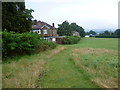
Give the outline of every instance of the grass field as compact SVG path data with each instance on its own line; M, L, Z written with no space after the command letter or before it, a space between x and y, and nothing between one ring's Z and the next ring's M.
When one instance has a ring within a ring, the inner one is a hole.
M25 56L18 59L20 60L14 60L13 62L9 63L4 63L3 66L3 88L22 88L22 87L26 88L30 87L37 88L84 88L117 88L118 86L118 39L108 38L83 38L78 44L70 45L59 45L56 49L44 52L40 54L30 55L32 56Z

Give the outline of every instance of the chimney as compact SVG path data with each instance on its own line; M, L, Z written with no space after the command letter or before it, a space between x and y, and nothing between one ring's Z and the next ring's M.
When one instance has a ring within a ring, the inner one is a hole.
M55 27L54 23L52 23L52 26Z
M34 25L37 25L37 20L34 20Z

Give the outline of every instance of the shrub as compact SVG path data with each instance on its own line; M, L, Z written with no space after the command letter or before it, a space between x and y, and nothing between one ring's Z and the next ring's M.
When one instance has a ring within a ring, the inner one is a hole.
M38 41L40 41L39 36L38 34L34 33L30 33L30 32L19 34L20 33L10 32L3 32L2 35L2 47L3 45L2 49L3 57L5 56L9 56L19 54L30 54L34 52L35 52L35 51L38 46L40 42Z
M120 36L118 35L98 35L100 36L95 36L95 38L120 38Z
M3 57L12 56L19 54L19 55L30 54L40 51L42 51L52 48L52 49L56 47L56 44L51 42L45 41L47 40L40 39L40 36L36 33L28 32L20 34L19 33L11 32L2 32L2 47L3 45L2 49Z
M43 39L40 41L39 50L40 51L44 51L48 49L54 49L56 46L57 45L53 42L49 42Z
M62 44L74 44L78 43L78 40L79 42L81 38L77 36L67 36L63 38L62 39Z

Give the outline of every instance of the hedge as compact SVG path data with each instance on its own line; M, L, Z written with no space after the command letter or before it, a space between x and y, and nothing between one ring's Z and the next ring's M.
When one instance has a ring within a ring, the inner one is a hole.
M102 35L98 36L95 36L95 38L120 38L120 36L113 36L115 35L111 36L109 35L107 36Z
M55 48L56 46L56 44L51 42L48 42L42 39L40 39L40 37L37 33L29 32L23 33L21 34L13 32L4 32L6 31L2 32L2 56L5 57L11 56L18 55L30 54L35 53L39 51L43 51L51 48Z
M78 43L79 40L80 42L81 37L77 36L67 36L63 38L62 39L62 44L74 44Z

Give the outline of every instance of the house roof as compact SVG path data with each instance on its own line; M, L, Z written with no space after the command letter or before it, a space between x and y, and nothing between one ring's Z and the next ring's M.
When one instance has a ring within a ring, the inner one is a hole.
M52 26L45 22L41 21L36 22L36 25L33 20L32 30L33 29L40 29L44 26L48 26L50 29L54 29L56 28Z

